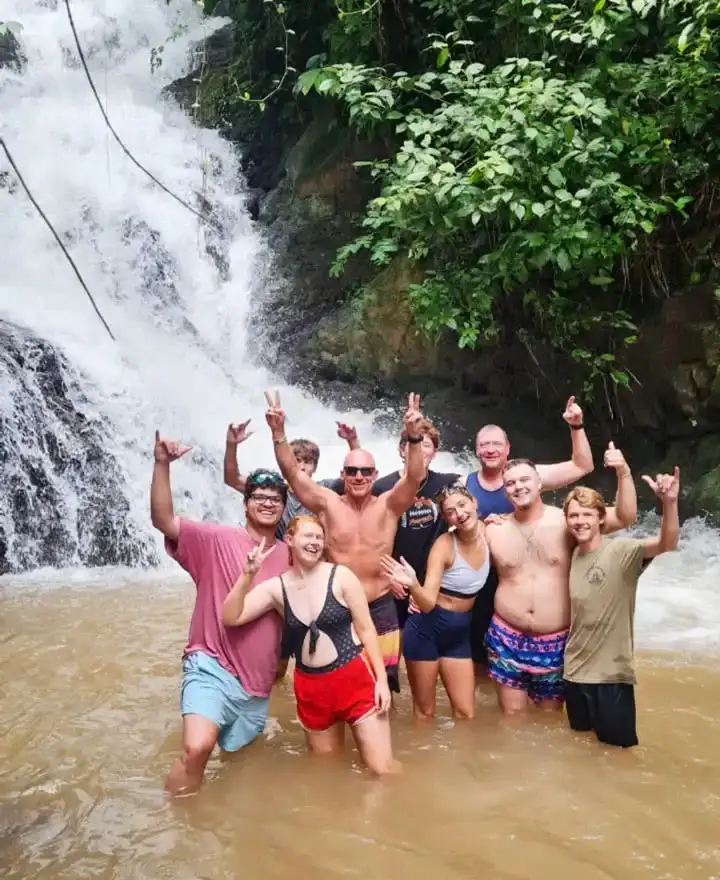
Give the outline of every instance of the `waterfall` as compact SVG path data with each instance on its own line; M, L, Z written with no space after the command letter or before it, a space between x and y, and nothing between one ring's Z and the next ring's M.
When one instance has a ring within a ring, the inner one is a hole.
M262 233L249 217L237 150L212 131L200 129L162 90L189 70L191 51L224 22L205 18L193 0L74 0L72 8L81 43L107 114L132 153L173 192L193 206L202 198L210 205L216 231L211 242L197 217L161 190L126 158L109 133L79 61L63 2L6 0L2 18L20 21L24 70L0 69L1 132L31 190L61 236L117 339L110 340L65 258L2 157L0 161L0 342L0 574L48 566L142 565L160 560L158 540L149 523L148 496L154 429L193 445L193 453L173 466L172 478L177 510L197 518L237 521L242 515L241 499L221 483L226 424L251 417L256 434L240 449L244 468L274 463L264 416L264 389L278 384L249 361L246 342L251 299L269 280L269 263ZM334 431L338 414L291 387L283 391L291 436L308 436L321 444L320 475L337 474L344 450ZM371 440L381 471L397 466L395 441L373 434L370 416L351 412L364 440ZM161 68L151 71L151 50L163 46Z

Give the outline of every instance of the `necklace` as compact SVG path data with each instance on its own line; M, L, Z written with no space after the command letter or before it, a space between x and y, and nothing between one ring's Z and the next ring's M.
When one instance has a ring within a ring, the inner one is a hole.
M475 530L473 535L470 539L466 540L461 538L456 532L456 537L459 542L463 544L470 545L476 542L478 538L480 529L480 525L479 521L476 525Z

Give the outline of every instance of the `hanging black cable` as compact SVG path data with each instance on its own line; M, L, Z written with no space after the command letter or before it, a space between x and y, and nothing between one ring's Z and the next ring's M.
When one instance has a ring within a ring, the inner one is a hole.
M87 78L93 94L108 128L120 147L129 159L158 186L165 192L203 221L208 218L174 193L137 160L123 142L113 127L104 108L94 83L92 76L88 67L75 25L71 9L70 0L64 0L68 17L78 53Z
M71 266L90 301L97 315L114 342L115 338L108 324L104 318L70 254L50 221L34 197L17 166L9 149L3 137L0 135L0 143L13 170L29 199L50 230Z

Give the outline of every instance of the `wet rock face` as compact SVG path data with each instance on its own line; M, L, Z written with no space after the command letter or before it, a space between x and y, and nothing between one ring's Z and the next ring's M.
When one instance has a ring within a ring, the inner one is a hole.
M20 43L10 29L0 33L0 70L6 68L21 74L26 64L26 58Z
M48 566L150 565L157 555L145 536L138 534L131 519L121 468L106 448L104 423L91 413L89 402L81 390L88 380L75 375L66 358L49 343L14 325L0 320L0 506L0 575Z

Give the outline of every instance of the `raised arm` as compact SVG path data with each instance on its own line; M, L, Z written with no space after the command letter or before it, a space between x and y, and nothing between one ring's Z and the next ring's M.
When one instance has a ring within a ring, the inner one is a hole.
M426 613L432 611L436 604L444 571L452 564L452 539L450 535L444 534L439 537L433 545L429 555L424 584L420 584L417 578L415 570L402 557L399 562L388 555L381 558L381 565L388 578L408 590L414 602L421 611Z
M260 583L248 594L249 587L266 557L274 550L274 546L265 551L263 538L260 545L249 552L245 560L242 573L223 603L221 619L225 626L238 626L246 624L273 610L282 613L282 594L279 578L275 577Z
M644 543L644 559L651 559L663 553L676 550L678 546L680 530L678 504L680 481L679 467L675 466L673 475L658 475L654 481L649 476L643 476L643 480L649 485L661 502L662 510L660 534L655 537L647 539Z
M360 449L361 445L358 436L357 429L353 426L337 421L337 436L341 439L346 441L350 450Z
M303 506L317 514L322 513L331 499L336 499L337 495L333 491L318 484L310 477L301 470L292 450L287 441L285 430L285 414L281 405L279 392L275 391L274 395L269 392L264 392L269 407L266 413L266 420L271 430L277 462L283 476Z
M408 446L406 466L401 477L395 485L383 496L390 511L399 518L413 503L425 474L425 466L422 453L422 431L423 416L420 410L420 396L412 393L408 397L408 408L404 417L404 425L408 438Z
M635 484L629 467L621 451L615 448L614 443L610 442L604 456L604 463L606 467L615 469L617 478L617 491L615 506L607 508L605 521L601 530L606 534L626 528L633 524L637 518L637 496Z
M563 417L570 428L572 452L570 460L548 465L538 465L537 469L541 477L543 491L550 491L570 485L593 471L594 467L592 451L583 424L583 412L573 397L569 397Z
M350 612L354 628L366 651L374 672L376 680L376 701L379 711L385 711L390 708L391 698L386 671L376 629L371 617L365 592L360 582L354 573L344 566L340 569L341 573L340 585L342 597Z
M165 537L173 541L177 541L179 533L179 517L175 516L170 481L170 464L185 455L191 447L180 446L179 442L160 438L159 430L155 432L154 465L151 484L150 497L151 522Z
M241 493L245 491L246 476L239 471L237 460L237 447L250 437L253 432L248 432L247 428L251 420L248 420L242 423L229 425L226 436L226 443L224 459L224 480L225 484Z

